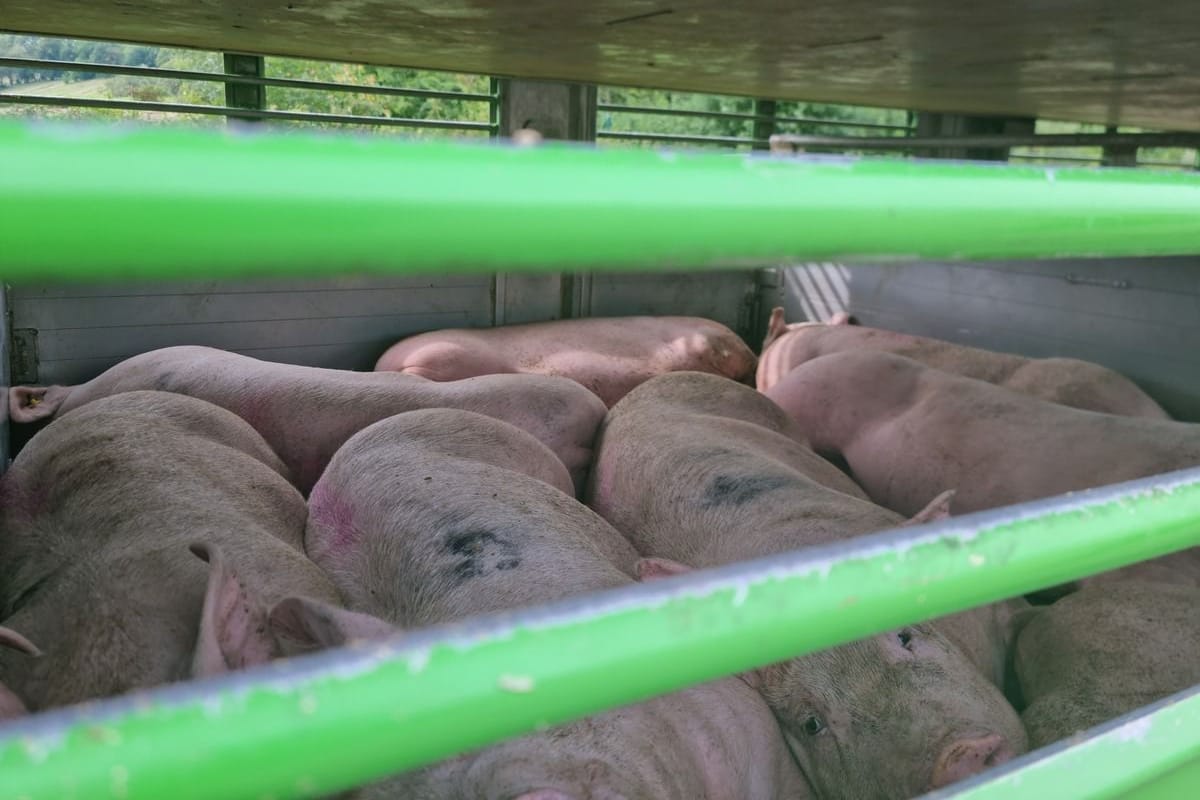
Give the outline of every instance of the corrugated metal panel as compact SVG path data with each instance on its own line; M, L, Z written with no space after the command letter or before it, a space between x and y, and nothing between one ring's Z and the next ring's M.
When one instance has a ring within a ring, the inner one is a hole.
M37 383L71 383L85 380L125 358L151 349L180 344L203 344L262 358L321 367L369 370L382 350L403 336L436 328L491 325L493 317L493 282L489 276L448 276L435 278L354 277L319 281L271 281L30 286L13 287L10 294L14 329L37 329Z
M533 274L499 273L496 277L496 305L494 317L494 325L509 325L553 320L563 317L562 276L558 274Z
M383 349L408 334L451 327L482 327L559 318L577 307L584 315L683 314L710 317L741 331L747 327L755 291L752 271L707 274L687 273L571 276L567 281L557 275L450 276L431 278L350 277L333 280L279 280L24 286L13 287L10 297L15 330L36 332L36 366L23 382L71 384L86 380L123 359L148 350L182 344L203 344L270 360L334 368L369 369ZM585 285L584 302L573 303L568 290Z
M1200 337L1200 258L1019 262L972 264L935 263L868 265L811 264L786 270L783 292L789 320L825 318L834 311L849 309L863 324L949 340L973 346L1036 357L1071 356L1103 364L1135 380L1176 418L1200 421L1200 369L1196 358Z
M586 276L588 285L583 291L584 297L580 307L586 310L586 316L653 315L683 315L704 317L725 324L744 337L762 334L750 331L756 299L756 276L753 270L711 272L631 273L603 273Z

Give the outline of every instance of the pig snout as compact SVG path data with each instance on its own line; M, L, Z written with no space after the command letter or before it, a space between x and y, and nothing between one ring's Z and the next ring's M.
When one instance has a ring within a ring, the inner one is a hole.
M1008 761L1014 756L1014 750L1004 737L999 734L994 733L974 738L957 739L946 746L938 756L929 788L934 789L946 786Z

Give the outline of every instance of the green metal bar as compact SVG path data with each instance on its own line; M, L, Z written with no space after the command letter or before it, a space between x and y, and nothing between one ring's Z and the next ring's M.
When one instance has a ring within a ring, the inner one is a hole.
M278 134L253 136L184 129L59 128L0 125L0 197L0 271L7 280L184 277L212 279L245 274L317 274L340 270L430 271L563 270L758 265L789 259L1035 258L1099 255L1134 256L1200 253L1200 177L1195 174L855 159L778 159L552 146L521 148Z
M1176 800L1200 795L1200 688L1194 688L1094 729L1085 739L1073 738L1030 754L996 772L981 775L969 783L923 796L922 800L940 800L952 797L958 800L1060 800L1067 797L1077 800L1107 800L1114 797L1141 800Z
M313 797L549 725L900 626L1030 591L1200 543L1200 468L869 537L838 547L817 548L600 594L540 610L407 636L398 641L325 654L201 684L171 688L34 718L12 726L0 737L0 771L3 797L151 800Z

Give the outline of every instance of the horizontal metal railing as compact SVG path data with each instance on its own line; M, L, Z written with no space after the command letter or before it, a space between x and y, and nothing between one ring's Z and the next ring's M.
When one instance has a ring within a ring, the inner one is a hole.
M112 65L99 63L4 57L0 57L0 67L21 68L39 68L67 72L99 73L141 77L254 85L320 91L473 101L494 102L497 98L491 94L426 90L387 86L336 83L298 79L251 76L217 72L192 71L141 66Z
M497 94L429 90L387 86L379 86L164 68L16 57L0 57L0 69L36 69L59 72L96 73L164 80L180 80L330 92L486 103L492 110L490 122L314 112L285 109L264 109L112 98L83 98L27 93L15 90L0 93L0 103L15 105L69 107L226 117L244 120L263 120L446 130L477 131L494 135L499 131L494 111L498 100Z
M0 766L5 794L36 800L71 796L133 800L225 800L232 797L309 797L329 793L529 731L763 665L1200 544L1200 468L1151 478L800 551L585 597L547 607L481 619L194 683L37 715L0 727Z
M347 269L418 272L454 267L473 271L672 267L722 267L801 260L1016 258L1200 254L1200 176L1192 173L836 158L779 159L550 146L536 148L288 135L226 137L215 131L167 128L129 130L0 124L0 193L7 201L0 219L0 271L7 279L216 277L241 274L318 274Z
M878 150L902 150L952 148L1000 148L1029 146L1036 147L1092 147L1115 146L1140 147L1200 147L1200 133L1081 133L1077 134L1001 134L919 137L854 137L777 134L771 137L771 145L780 149L803 147L816 147L827 148L848 147Z
M679 134L644 132L630 132L601 130L596 133L597 139L604 139L660 142L682 144L707 144L727 146L766 146L769 142L751 137L703 135L697 134Z
M492 123L356 115L244 108L227 106L215 106L147 101L60 97L12 94L0 94L0 103L127 110L232 117L247 119L290 121L305 121L344 124L354 124L495 132L496 126Z
M627 114L658 116L673 116L709 119L723 119L753 121L767 121L779 124L810 124L844 128L907 131L913 130L911 126L847 121L843 120L802 117L792 117L764 114L712 111L672 108L660 108L604 103L599 103L596 110Z

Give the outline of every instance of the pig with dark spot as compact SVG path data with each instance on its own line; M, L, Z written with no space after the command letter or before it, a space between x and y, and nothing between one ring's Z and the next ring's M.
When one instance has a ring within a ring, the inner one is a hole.
M450 329L410 336L390 348L377 362L375 370L404 372L437 381L451 381L480 375L504 373L527 373L567 377L589 388L610 407L633 388L655 375L683 370L708 372L741 381L751 381L757 361L752 351L731 329L711 320L693 317L639 317L572 319L479 329Z
M1014 647L1014 669L1026 707L1022 715L1032 746L1049 744L1200 683L1200 590L1190 587L1132 580L1085 588L1052 604L1026 611Z
M1200 425L1157 419L1127 417L1081 410L1039 400L988 383L929 368L909 358L883 352L855 351L820 357L799 366L765 393L788 413L810 437L817 451L840 456L873 500L902 514L917 511L930 495L950 483L956 488L955 509L962 512L981 510L1138 478L1200 464ZM1119 577L1136 575L1200 586L1200 556L1191 550L1121 571ZM1104 581L1119 576L1110 572Z
M268 608L285 597L299 595L334 604L340 601L332 584L302 552L307 507L298 491L283 476L284 466L259 435L235 415L202 401L176 394L144 391L105 398L68 413L35 435L0 479L0 618L42 647L40 658L0 648L0 681L35 711L264 662L293 651L267 631Z
M869 502L859 486L808 448L802 432L776 405L750 388L713 376L681 372L652 379L633 391L611 410L603 426L588 494L591 505L649 557L638 563L643 576L654 576L719 565L834 542L906 524L903 517ZM1025 750L1025 736L1015 712L1001 694L1012 615L1027 605L1017 600L968 611L766 667L751 676L780 720L795 754L818 796L825 798L909 797L976 773ZM947 492L914 518L915 523L946 514Z
M497 417L529 432L552 449L581 486L591 459L591 441L606 408L593 395L568 380L543 376L521 375L484 376L441 385L410 376L323 369L263 361L207 347L181 346L148 352L123 361L87 383L76 386L12 387L9 398L11 419L20 423L53 417L101 397L134 390L159 389L196 397L235 413L250 424L282 458L298 488L306 494L336 450L353 434L374 422L398 413L429 407L459 408Z
M1042 400L1081 409L1128 416L1168 419L1166 412L1133 382L1116 372L1096 364L1072 358L1032 358L990 351L940 340L850 324L850 315L843 314L828 323L784 323L783 308L774 308L770 319L756 376L758 390L768 390L784 378L794 367L825 355L862 350L892 353L912 359L933 368L998 385Z
M427 410L401 414L373 425L346 442L312 491L306 543L314 559L328 571L355 609L408 629L502 610L537 605L571 596L629 586L636 556L631 546L593 511L544 481L542 471L555 469L554 455L531 436L503 422L463 411ZM508 741L364 788L362 797L419 800L651 800L769 800L810 796L767 705L739 678L727 678ZM356 630L354 622L341 629L342 612L323 613L312 603L284 603L271 615L278 626L294 631L313 631L313 645L337 645ZM310 624L314 612L325 621Z

